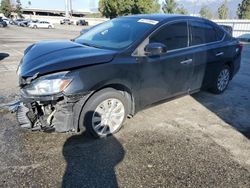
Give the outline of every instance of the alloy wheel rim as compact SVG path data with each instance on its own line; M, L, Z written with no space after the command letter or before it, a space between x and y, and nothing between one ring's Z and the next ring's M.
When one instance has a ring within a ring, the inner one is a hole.
M223 91L227 86L229 82L230 76L229 70L228 69L224 69L220 72L217 83L217 88L220 90L218 91Z
M124 119L125 113L125 108L123 104L120 100L113 98L105 100L98 105L95 110L92 117L92 126L95 132L99 135L103 136L114 133L115 132L119 129Z

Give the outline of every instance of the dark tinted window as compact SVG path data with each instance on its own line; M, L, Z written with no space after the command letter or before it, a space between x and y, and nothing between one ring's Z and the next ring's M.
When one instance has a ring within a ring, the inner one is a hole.
M209 43L214 42L218 40L217 34L215 29L212 25L202 22L191 22L192 34L192 45L197 45Z
M166 26L163 28L153 36L150 39L150 43L156 42L158 43L162 43L166 45L168 50L171 50L183 48L188 46L188 39L187 22L177 22L179 23L174 23Z

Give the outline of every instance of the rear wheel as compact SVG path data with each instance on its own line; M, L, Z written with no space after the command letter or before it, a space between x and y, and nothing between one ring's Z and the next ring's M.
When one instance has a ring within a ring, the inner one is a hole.
M36 29L37 29L37 25L34 25L33 28Z
M222 67L218 72L216 76L216 78L213 84L212 91L212 92L216 94L220 94L224 92L227 88L230 81L230 67L226 65Z
M51 29L53 27L50 25L49 24L48 29Z
M119 131L123 124L127 116L128 112L128 102L126 98L122 92L116 90L111 88L107 88L96 93L90 98L83 108L81 113L80 120L79 124L80 128L86 128L86 130L90 132L93 136L98 137L105 137L114 134Z

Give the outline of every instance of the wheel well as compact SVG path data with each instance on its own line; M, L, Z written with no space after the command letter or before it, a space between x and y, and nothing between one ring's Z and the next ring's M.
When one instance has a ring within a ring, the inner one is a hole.
M111 84L104 86L93 93L93 94L101 90L108 88L112 88L116 90L121 91L127 99L128 103L128 116L133 116L135 112L133 111L135 111L135 107L134 98L132 92L129 88L124 85L120 84Z
M80 110L78 111L80 112L74 115L76 116L73 116L77 118L77 120L75 126L78 132L81 128L79 126L80 115L85 105L90 98L97 92L107 88L111 88L117 90L121 92L123 92L124 96L127 98L128 104L128 117L132 117L135 113L135 105L134 98L130 89L127 87L121 84L110 84L105 86L93 92L87 96L87 99L82 100L84 101L79 101L78 105L76 105L76 109Z

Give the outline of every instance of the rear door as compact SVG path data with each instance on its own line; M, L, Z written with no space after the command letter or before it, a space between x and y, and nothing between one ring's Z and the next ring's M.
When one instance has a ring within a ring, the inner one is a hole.
M215 25L210 23L206 21L198 20L193 20L189 22L191 30L191 40L190 45L192 47L194 54L194 73L193 71L191 90L195 90L199 89L203 86L209 85L209 83L215 75L217 70L220 66L224 64L225 46L222 41L224 35L223 31L222 34Z

